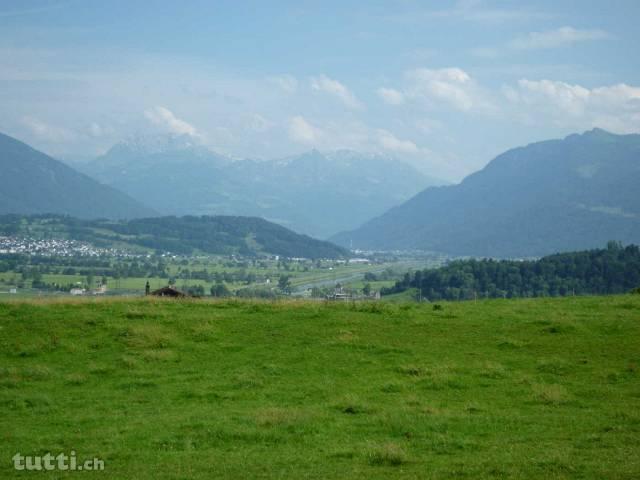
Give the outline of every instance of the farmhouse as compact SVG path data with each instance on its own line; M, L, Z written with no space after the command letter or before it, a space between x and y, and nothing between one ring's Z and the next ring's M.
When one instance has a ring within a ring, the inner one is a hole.
M183 298L191 296L171 286L166 286L151 292L150 295L162 297Z

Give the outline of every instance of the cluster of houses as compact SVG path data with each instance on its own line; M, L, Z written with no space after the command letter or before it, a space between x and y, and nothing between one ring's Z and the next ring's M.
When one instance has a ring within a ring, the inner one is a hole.
M120 250L114 249L97 248L89 244L73 240L57 239L40 239L13 237L0 236L0 254L26 254L46 256L61 256L65 257L82 256L97 257L106 255L122 257L132 255Z
M93 295L103 295L107 293L107 284L100 284L97 288L93 289L86 289L82 287L77 287L73 288L69 291L70 295L74 296Z
M326 296L326 300L337 301L345 301L368 300L380 300L381 296L379 291L371 291L368 295L363 293L358 293L351 291L345 289L341 287L336 287L333 293Z

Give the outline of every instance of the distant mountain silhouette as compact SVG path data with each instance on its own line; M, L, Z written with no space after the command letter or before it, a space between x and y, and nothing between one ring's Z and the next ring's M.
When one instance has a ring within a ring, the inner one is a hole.
M467 177L459 185L428 188L401 205L366 223L356 230L339 234L332 238L336 243L363 249L422 249L460 255L511 257L539 256L556 252L600 247L609 240L619 240L625 243L640 243L640 135L614 135L598 128L580 135L574 134L562 140L549 140L510 150L498 156L482 170Z
M148 208L121 192L111 187L102 185L93 179L9 136L0 133L0 214L9 213L27 214L48 213L67 214L82 218L131 218L155 215L154 209Z
M420 173L410 166L386 157L343 151L325 154L315 151L287 159L270 161L233 160L209 151L187 136L177 137L165 136L133 139L118 144L103 156L85 166L84 171L95 178L169 214L182 215L188 214L203 215L213 214L259 216L297 231L323 238L342 230L352 228L402 202L427 186L445 183Z

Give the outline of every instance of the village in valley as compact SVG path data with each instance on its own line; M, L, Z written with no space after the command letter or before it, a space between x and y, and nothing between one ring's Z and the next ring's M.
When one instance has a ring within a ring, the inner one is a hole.
M14 237L0 236L0 255L13 254L21 254L38 255L52 257L56 256L65 257L71 257L75 256L90 257L110 256L119 257L132 257L137 255L114 248L99 248L87 243L74 240L60 239L42 239L19 237Z
M426 259L402 255L364 253L349 259L310 259L299 257L288 258L277 255L247 256L237 255L180 255L169 252L133 250L111 247L98 247L86 242L64 239L44 239L0 236L0 296L140 296L146 295L196 297L227 297L276 298L287 297L338 300L379 300L381 288L390 286L413 266L423 265ZM434 265L444 262L444 258L428 257Z

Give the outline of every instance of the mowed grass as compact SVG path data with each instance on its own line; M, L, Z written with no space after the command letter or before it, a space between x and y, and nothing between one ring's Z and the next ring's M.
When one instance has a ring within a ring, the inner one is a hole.
M629 296L443 303L440 311L428 305L367 303L353 304L129 300L38 301L0 304L0 478L73 478L162 479L221 478L342 479L411 478L635 479L640 478L640 296ZM27 455L72 451L81 459L99 457L105 461L104 472L14 472L11 457L17 452Z

